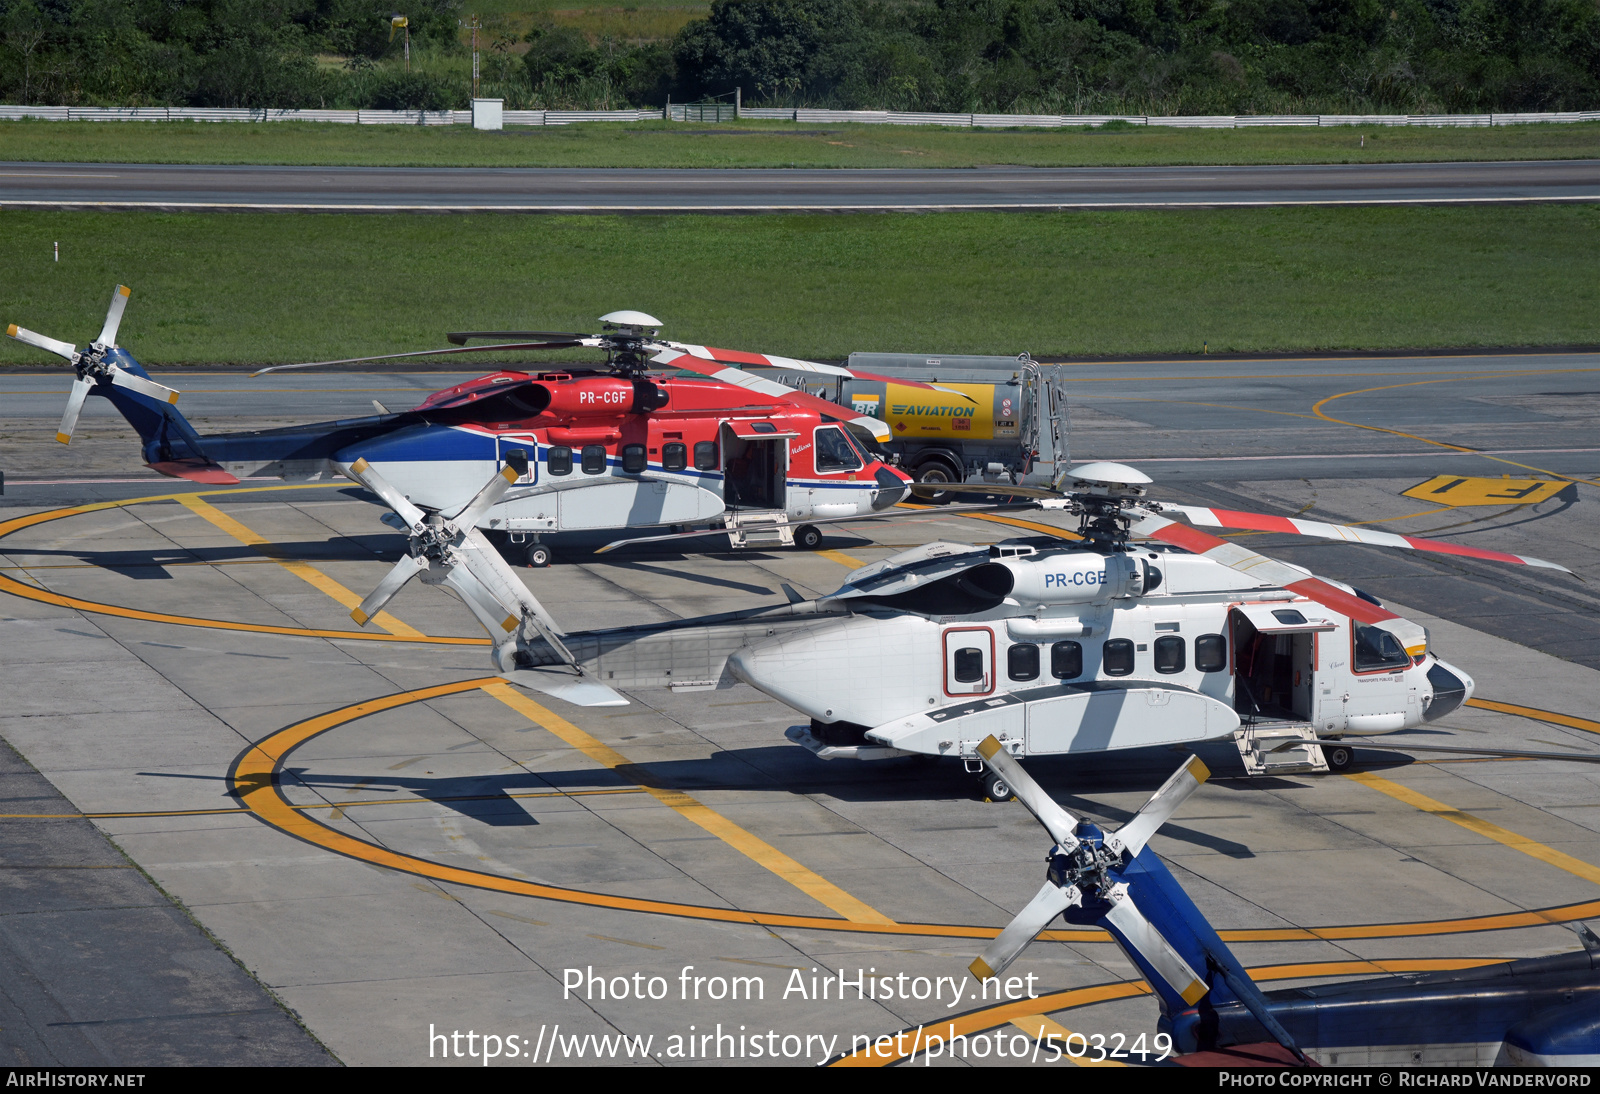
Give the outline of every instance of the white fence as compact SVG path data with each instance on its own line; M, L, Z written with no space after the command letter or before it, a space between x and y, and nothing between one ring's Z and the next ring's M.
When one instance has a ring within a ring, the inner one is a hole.
M903 125L933 125L967 128L1056 128L1097 126L1116 121L1132 125L1195 128L1237 128L1255 126L1411 126L1462 127L1600 121L1600 111L1450 115L1334 115L1152 116L932 113L743 107L738 117L811 123L857 123ZM30 118L97 121L180 120L223 122L297 121L356 124L471 125L471 111L307 110L156 107L120 108L0 105L0 121ZM664 118L665 109L603 111L507 110L502 117L506 126L564 125L581 122L636 122Z

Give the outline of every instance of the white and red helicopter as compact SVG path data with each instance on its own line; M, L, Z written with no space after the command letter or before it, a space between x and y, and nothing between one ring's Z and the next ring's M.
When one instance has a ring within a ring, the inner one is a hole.
M352 464L363 458L422 510L445 510L505 465L509 450L526 453L526 472L476 522L535 566L550 561L549 535L626 529L723 527L736 545L821 543L817 523L882 514L907 494L908 476L879 457L870 440L888 434L884 422L744 370L752 368L871 379L869 374L800 360L658 341L659 320L635 311L604 315L601 335L509 331L511 336L541 340L464 346L491 334L471 332L449 336L458 347L313 364L344 364L446 354L598 348L607 360L592 367L542 371L500 370L436 393L409 411L263 431L200 435L176 409L178 393L153 381L116 338L130 290L118 285L103 330L85 349L11 325L10 336L68 359L77 374L57 436L67 443L88 395L106 397L138 431L147 465L164 474L210 484L232 484L249 475L304 482L349 475Z
M621 688L711 689L747 683L810 718L787 735L824 759L874 759L918 755L956 759L985 777L990 798L1008 797L1009 785L977 749L991 735L1014 757L1084 754L1232 739L1248 773L1343 770L1353 759L1347 737L1367 738L1439 721L1472 697L1472 678L1431 651L1427 631L1362 593L1173 520L1174 515L1212 526L1256 528L1563 570L1539 559L1384 532L1145 500L1146 477L1130 467L1103 463L1075 468L1070 491L1037 490L1039 504L1080 516L1076 541L1056 546L1017 542L981 547L935 541L855 570L832 595L716 616L597 631L565 633L472 525L517 476L506 470L452 518L422 513L364 463L351 472L394 508L413 535L409 554L354 615L363 624L414 575L456 587L496 642L495 662L510 681L583 705L626 704ZM1484 751L1406 744L1405 751Z

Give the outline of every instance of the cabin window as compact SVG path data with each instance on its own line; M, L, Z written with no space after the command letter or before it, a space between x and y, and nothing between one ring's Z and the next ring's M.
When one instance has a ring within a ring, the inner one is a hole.
M586 474L599 474L604 472L606 468L606 448L602 445L590 445L582 447L581 462L582 471Z
M969 647L956 650L953 658L954 678L957 683L973 683L982 681L985 677L984 666L984 651L978 648Z
M814 434L814 467L818 473L860 470L862 462L839 427L818 427Z
M1298 610L1290 609L1278 609L1271 612L1275 619L1287 626L1299 626L1307 623L1306 617Z
M686 444L675 442L664 444L662 451L662 459L663 469L667 471L682 471L687 467L688 451Z
M1010 647L1008 651L1008 675L1011 680L1023 681L1036 679L1040 673L1040 663L1039 646L1032 644L1017 644Z
M702 441L694 444L694 467L701 471L711 471L717 469L718 463L716 442L711 441Z
M1102 667L1107 676L1125 676L1134 672L1134 643L1127 639L1115 639L1104 642L1102 653Z
M629 444L622 447L622 467L624 472L630 474L638 474L643 472L647 465L647 459L645 446L641 444Z
M1053 644L1051 648L1051 675L1057 679L1075 679L1083 674L1083 649L1081 644L1075 641L1061 641Z
M1380 628L1356 623L1354 629L1354 669L1358 672L1381 671L1393 671L1409 667L1411 660L1401 643L1392 633Z
M1227 648L1226 639L1220 633L1198 636L1195 641L1195 665L1198 670L1204 672L1222 671L1227 665Z
M1185 639L1177 636L1167 635L1156 639L1154 643L1154 665L1157 673L1170 674L1182 672L1186 665Z
M550 475L566 475L571 473L573 467L572 452L571 448L566 446L554 446L547 449L547 465Z

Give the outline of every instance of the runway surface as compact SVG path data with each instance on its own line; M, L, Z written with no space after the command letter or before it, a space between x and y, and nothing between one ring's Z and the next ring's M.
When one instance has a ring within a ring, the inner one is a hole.
M0 163L0 207L399 212L705 212L1015 210L1324 204L1420 204L1600 201L1600 160L1242 167L1068 168L991 167L951 170L715 170L297 167Z
M389 607L406 633L356 631L346 615L404 548L355 487L254 483L212 493L142 471L130 433L92 403L70 448L51 440L68 382L46 373L1 377L0 732L71 805L12 807L0 821L0 863L14 862L46 824L95 824L348 1064L483 1063L442 1054L429 1032L543 1038L630 1035L749 1034L823 1038L879 1037L953 1021L969 1034L1152 1034L1157 1011L1119 951L1100 938L1066 931L1030 949L1013 971L1037 976L1042 997L1021 1013L978 1001L784 997L792 978L858 970L953 978L1037 888L1046 839L1021 806L985 804L959 766L825 764L783 739L794 713L745 687L702 693L635 692L628 708L575 708L506 688L489 670L472 618L446 591L413 583ZM1600 355L1107 363L1070 365L1073 457L1130 461L1157 479L1157 496L1372 526L1550 558L1591 579L1600 574L1594 501L1600 467ZM1277 985L1577 950L1562 920L1600 917L1600 831L1595 768L1544 761L1425 762L1360 750L1355 776L1245 778L1231 743L1203 751L1216 774L1153 843L1246 964ZM1481 704L1390 743L1481 744L1600 755L1600 597L1578 580L1365 548L1250 535L1241 542L1365 588L1431 629L1435 649L1476 677ZM523 578L564 626L576 629L704 614L833 590L851 569L915 542L1040 536L1057 517L1024 513L1025 526L931 513L903 525L831 532L821 551L571 554ZM202 432L363 414L373 398L404 407L461 374L242 375L163 373ZM1136 809L1182 757L1162 750L1032 767L1067 807L1115 826ZM60 1017L20 1010L0 1026L0 1061L35 1027L157 1017L130 992ZM661 976L674 995L659 1003L567 992L567 969L608 977ZM48 967L42 918L0 902L0 935L19 967ZM677 999L685 965L692 976L761 978L763 999ZM180 969L189 949L129 915L120 942ZM1479 481L1471 506L1417 493L1440 477ZM1522 479L1551 481L1532 505L1514 496ZM675 1059L627 1053L603 1062L669 1064ZM190 983L206 991L218 970L200 964ZM219 1037L209 1062L241 1058Z

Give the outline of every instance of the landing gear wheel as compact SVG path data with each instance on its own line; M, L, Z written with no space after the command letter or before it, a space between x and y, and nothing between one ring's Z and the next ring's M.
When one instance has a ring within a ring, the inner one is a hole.
M553 559L553 555L549 547L535 542L528 547L525 554L526 565L533 568L541 568L548 567Z
M913 470L913 475L918 484L941 485L959 481L955 472L942 460L935 459L922 464ZM946 491L924 496L912 496L934 504L945 504L955 499L955 493Z
M1353 762L1353 749L1349 746L1341 744L1326 744L1322 745L1324 757L1331 771L1336 772L1342 772L1350 768Z
M794 545L806 550L815 550L820 547L823 537L819 529L810 525L803 525L796 529L794 535Z
M1010 800L1013 795L1009 784L1001 774L990 771L983 774L983 784L986 797L995 802L1004 802Z

